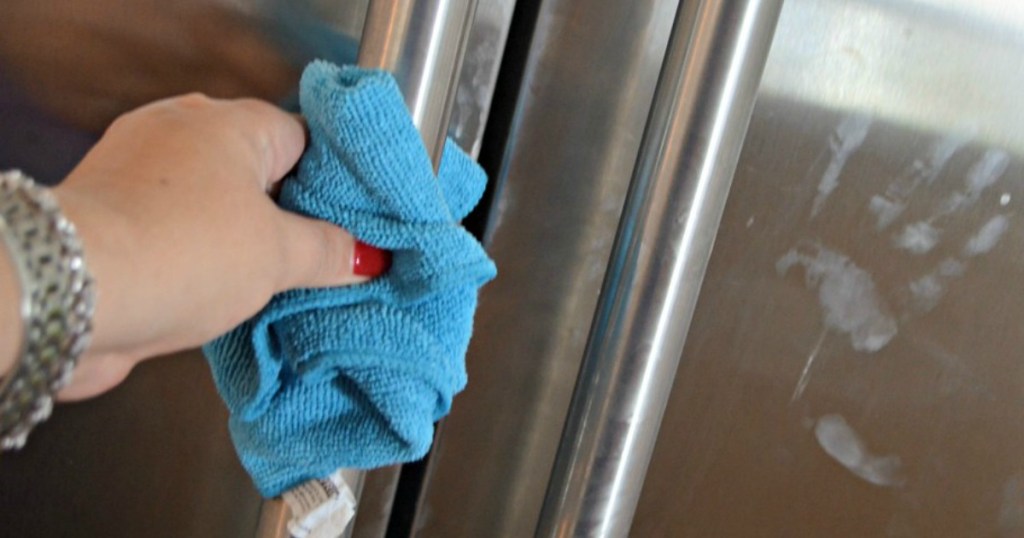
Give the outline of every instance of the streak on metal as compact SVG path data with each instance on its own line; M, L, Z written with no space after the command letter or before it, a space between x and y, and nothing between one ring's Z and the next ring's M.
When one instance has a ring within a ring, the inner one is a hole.
M419 128L425 144L436 166L440 158L455 98L461 64L477 4L476 0L375 0L370 3L362 37L358 62L361 67L385 69L393 73L404 95L415 125Z
M708 0L683 3L678 14L606 278L536 536L627 536L676 371L753 108L757 90L782 4L781 0Z
M537 6L536 25L527 45L519 34L515 51L528 55L514 104L501 164L495 176L495 196L486 233L487 249L500 268L501 276L482 291L467 363L470 382L441 428L429 465L413 534L426 537L529 536L535 529L603 278L677 7L677 0L635 0L628 2L590 2L583 0L547 0Z

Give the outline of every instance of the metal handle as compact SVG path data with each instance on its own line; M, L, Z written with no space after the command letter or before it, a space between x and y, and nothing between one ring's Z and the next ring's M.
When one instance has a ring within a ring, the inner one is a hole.
M613 251L536 534L540 536L626 536L629 531L698 296L752 112L754 101L783 0L697 0L683 2L678 12Z
M402 91L413 119L436 166L439 162L455 98L458 77L476 7L477 0L373 0L369 6L360 47L358 62L361 67L385 69L393 73Z
M439 165L454 102L460 68L478 0L372 0L369 4L361 41L358 63L361 67L385 69L394 75L403 93L407 105L436 169ZM400 465L369 472L346 469L345 476L356 496L360 506L354 523L345 535L366 538L384 535L390 514L390 505L399 476ZM256 536L260 538L287 538L287 508L281 500L267 500L263 504ZM380 506L366 506L371 497Z

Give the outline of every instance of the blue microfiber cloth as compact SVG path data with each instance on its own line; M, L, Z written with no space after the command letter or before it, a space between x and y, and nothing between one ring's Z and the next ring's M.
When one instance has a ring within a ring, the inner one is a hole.
M300 103L310 129L310 145L299 163L296 177L285 180L279 200L283 208L338 224L363 241L393 252L392 268L385 276L353 287L295 290L278 295L254 318L204 347L218 388L231 413L229 428L240 458L264 497L271 497L309 479L324 477L341 467L370 468L421 459L432 442L433 423L449 412L453 396L466 385L464 358L471 333L478 288L495 276L497 270L478 242L458 224L480 199L487 179L482 170L449 139L437 176L392 76L384 72L338 67L320 60L307 66L300 83Z

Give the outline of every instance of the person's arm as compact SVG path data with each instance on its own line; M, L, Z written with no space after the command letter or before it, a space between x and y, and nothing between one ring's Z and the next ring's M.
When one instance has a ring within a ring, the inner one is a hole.
M221 101L193 95L154 103L119 118L55 192L64 215L74 224L83 243L86 264L97 285L92 341L75 372L72 383L60 394L63 399L87 398L116 386L141 359L201 345L254 315L275 293L293 288L345 285L371 278L355 260L371 260L387 255L354 241L350 234L333 225L280 210L270 197L278 182L295 165L305 146L305 132L301 120L266 103L253 100ZM22 334L16 306L20 290L7 259L0 267L0 366L11 367Z

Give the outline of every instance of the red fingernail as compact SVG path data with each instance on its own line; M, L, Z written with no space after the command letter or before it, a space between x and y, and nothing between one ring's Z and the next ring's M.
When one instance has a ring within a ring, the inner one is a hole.
M374 247L361 241L356 240L353 255L352 270L355 275L369 277L376 277L385 273L391 267L392 256L390 252Z

